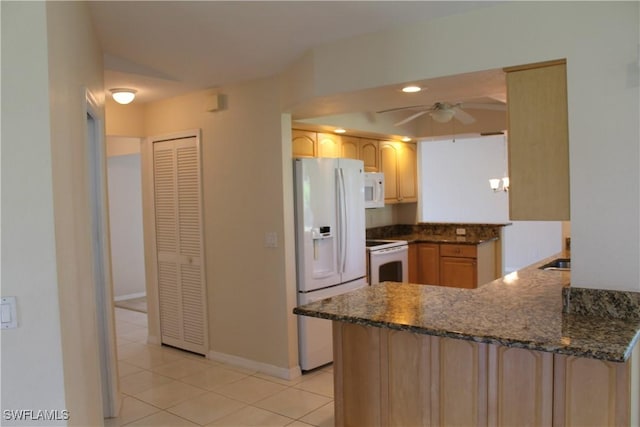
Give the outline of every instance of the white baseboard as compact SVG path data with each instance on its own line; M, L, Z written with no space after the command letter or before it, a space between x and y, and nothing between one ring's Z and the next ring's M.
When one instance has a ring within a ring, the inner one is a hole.
M146 296L146 292L141 292L139 293L135 293L118 296L114 297L114 301L120 301L138 298Z
M218 352L210 351L207 357L212 360L230 364L231 365L247 369L253 370L282 379L291 380L301 376L302 375L300 366L296 366L292 368L284 368L236 356Z

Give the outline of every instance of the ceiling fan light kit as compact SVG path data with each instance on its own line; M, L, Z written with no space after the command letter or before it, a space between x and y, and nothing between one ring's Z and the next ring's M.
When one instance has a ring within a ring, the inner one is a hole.
M465 108L502 111L506 111L506 105L502 104L484 103L460 103L436 102L431 105L414 105L410 106L393 108L376 112L379 113L387 113L406 110L418 110L418 111L394 124L394 126L401 126L423 115L428 113L433 120L440 123L448 123L453 117L466 126L477 121L470 113L464 111Z
M454 116L456 112L452 109L447 109L449 108L445 109L437 109L431 112L430 115L434 120L440 123L446 123L450 121Z

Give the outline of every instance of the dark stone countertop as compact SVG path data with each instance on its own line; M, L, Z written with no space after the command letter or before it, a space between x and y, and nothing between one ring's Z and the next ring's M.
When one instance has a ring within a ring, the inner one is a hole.
M640 317L621 319L563 312L563 289L570 284L570 273L565 271L545 271L537 268L553 258L548 258L526 268L472 290L436 286L386 282L295 308L295 314L411 332L501 345L618 362L626 361L640 335Z
M420 233L415 233L406 235L393 236L388 239L393 240L404 240L410 243L446 243L457 244L476 245L491 241L499 240L498 237L488 237L466 236L436 235Z

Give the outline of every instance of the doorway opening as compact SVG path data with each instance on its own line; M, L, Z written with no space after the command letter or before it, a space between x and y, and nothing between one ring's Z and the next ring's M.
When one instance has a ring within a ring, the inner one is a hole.
M117 416L120 406L117 377L117 361L115 341L114 316L111 295L108 240L108 221L105 213L106 205L106 187L103 148L103 121L100 116L98 107L92 94L86 90L86 126L87 156L89 187L89 198L91 209L91 228L93 256L93 275L95 290L96 319L98 342L98 355L100 368L103 411L104 417L112 417Z

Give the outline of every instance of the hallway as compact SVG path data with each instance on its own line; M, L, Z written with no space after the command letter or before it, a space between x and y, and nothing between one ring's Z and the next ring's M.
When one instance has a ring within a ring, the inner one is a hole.
M147 334L147 315L143 313L115 307L120 385L123 401L120 417L105 420L105 427L126 426L226 426L230 427L251 426L333 426L333 380L331 366L289 381L221 363L208 360L200 356L172 348L146 344Z

